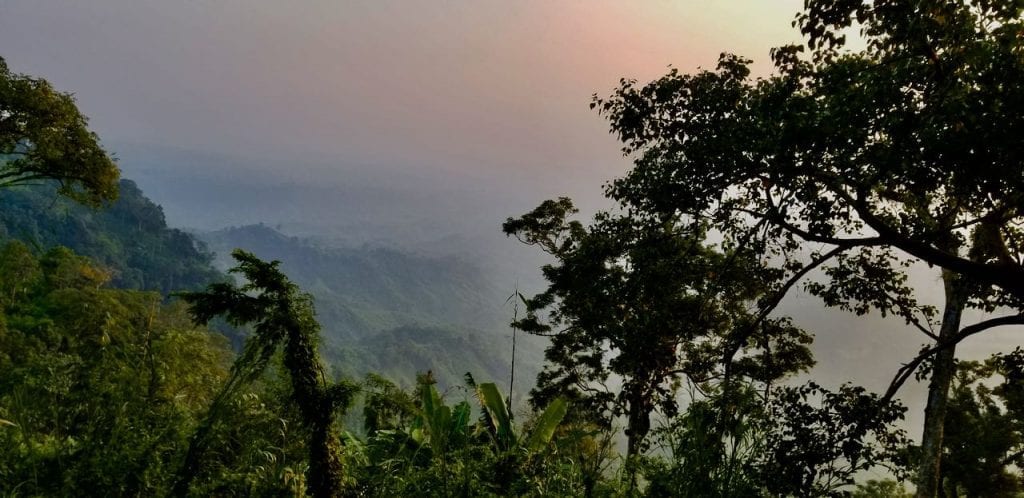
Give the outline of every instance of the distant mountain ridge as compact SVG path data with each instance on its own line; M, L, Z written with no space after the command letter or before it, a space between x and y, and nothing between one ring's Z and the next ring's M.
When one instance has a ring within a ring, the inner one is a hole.
M412 382L415 374L431 370L437 380L446 385L459 384L465 372L493 380L505 378L509 372L511 310L505 305L508 292L489 284L481 270L457 257L422 256L394 249L369 246L355 247L331 247L308 238L288 236L266 225L256 224L197 234L216 255L217 264L222 268L230 266L229 252L238 246L264 259L281 261L283 272L315 297L316 310L325 338L324 350L328 360L348 376L376 371L400 382ZM528 341L522 341L522 378L531 382L540 364L541 349Z
M455 257L425 257L390 248L366 246L352 248L323 246L314 240L287 236L266 225L256 224L197 234L216 255L217 265L226 269L232 262L228 256L233 248L242 248L264 259L282 261L282 270L305 289L317 295L320 314L337 335L359 338L370 332L410 324L427 325L454 325L477 328L492 328L509 320L501 316L504 297L499 289L489 286L477 268ZM337 313L329 301L343 303L352 313Z

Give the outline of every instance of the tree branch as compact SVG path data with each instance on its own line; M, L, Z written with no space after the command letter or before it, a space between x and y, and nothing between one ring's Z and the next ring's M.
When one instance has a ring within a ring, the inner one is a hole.
M1024 297L1024 269L1017 265L1002 263L980 263L938 249L926 243L907 237L883 221L873 213L862 196L848 199L862 220L871 228L876 231L885 242L918 258L929 264L933 264L976 280L998 286L1018 296Z
M910 362L904 365L898 370L886 392L881 399L883 403L891 400L906 381L913 373L926 359L940 351L954 346L968 337L998 326L1015 325L1024 325L1024 313L1011 315L989 319L963 328L955 335L950 338L922 351Z

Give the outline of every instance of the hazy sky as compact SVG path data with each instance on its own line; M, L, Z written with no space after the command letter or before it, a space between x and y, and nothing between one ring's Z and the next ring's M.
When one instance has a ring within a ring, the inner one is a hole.
M670 63L683 70L713 66L720 51L732 51L756 59L763 72L770 47L798 39L789 23L802 2L753 0L547 1L413 1L141 0L0 0L0 53L15 71L46 77L60 89L74 92L95 128L116 153L122 144L150 144L236 156L287 159L291 166L276 173L301 181L333 181L330 168L386 169L392 173L430 176L442 170L475 180L526 186L539 185L554 192L571 188L592 191L627 167L604 121L587 108L592 93L608 94L621 76L647 80L663 74ZM120 151L126 171L132 171L131 156Z

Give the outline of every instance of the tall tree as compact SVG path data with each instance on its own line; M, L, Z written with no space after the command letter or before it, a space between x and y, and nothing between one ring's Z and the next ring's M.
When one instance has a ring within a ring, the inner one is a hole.
M715 386L723 392L720 416L726 417L738 379L752 379L767 384L813 364L808 349L811 337L784 318L768 317L776 304L774 290L782 273L762 264L753 256L754 246L725 246L716 249L705 240L704 232L672 218L654 219L600 213L589 227L568 219L576 210L567 198L546 202L530 213L505 223L504 231L555 256L557 262L542 268L550 287L527 302L527 317L517 325L523 330L552 337L546 353L547 363L532 394L533 403L543 405L554 396L568 395L595 420L608 425L614 416L626 416L627 456L632 459L643 452L655 410L672 417L677 411L677 388L684 380L707 390ZM621 379L621 389L610 389L605 385L614 377Z
M952 378L955 343L995 325L1024 322L1024 235L1021 231L1024 178L1024 87L1013 83L1024 77L1024 3L1018 1L956 0L883 0L874 2L810 0L795 21L807 43L773 50L776 75L753 80L746 59L724 54L717 69L684 76L676 71L643 87L625 79L611 99L595 99L594 105L611 120L612 130L624 141L624 152L636 156L636 168L610 187L612 195L638 210L708 219L728 239L761 236L774 254L794 261L811 249L794 250L809 244L833 248L827 283L813 288L829 302L863 312L872 307L900 315L936 341L912 362L913 366L936 353L929 406L918 496L934 496L946 395ZM906 285L904 267L914 260L945 268L946 302L938 335L930 330L932 310L917 303ZM972 306L990 311L1008 308L1016 313L961 328L959 320L963 308ZM846 33L858 27L865 48L855 51L846 47ZM902 369L893 385L897 387L913 370Z
M81 202L94 206L117 197L119 170L110 157L102 148L96 135L87 128L87 120L78 110L71 94L58 92L45 80L11 72L3 58L0 58L0 187L28 184L42 180L57 180L61 186L61 193Z
M271 358L279 348L283 350L283 363L291 382L291 399L298 409L302 422L310 432L308 493L317 498L331 498L341 495L343 475L340 440L336 422L338 412L349 407L355 387L348 382L331 383L326 376L318 354L319 325L315 320L311 296L302 292L278 269L280 262L265 262L242 250L232 252L239 265L231 272L240 273L249 281L240 287L227 283L211 284L206 292L182 294L190 306L196 322L205 323L222 314L230 323L238 326L253 324L254 335L247 341L243 353L234 363L231 376L210 410L207 421L194 436L175 488L176 494L185 494L196 471L206 443L204 439L210 427L237 389L263 372Z

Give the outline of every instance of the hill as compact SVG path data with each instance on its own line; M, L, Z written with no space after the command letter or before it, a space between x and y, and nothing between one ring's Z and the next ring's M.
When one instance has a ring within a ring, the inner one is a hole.
M354 247L328 247L307 238L289 237L266 225L256 224L197 234L217 255L217 264L223 268L232 263L228 257L233 248L243 248L264 259L282 261L282 268L290 277L316 296L320 314L332 327L336 337L360 338L369 332L411 323L423 325L456 324L468 327L489 328L507 321L501 316L503 299L500 290L488 285L477 268L455 257L425 257L394 249L370 246Z
M510 322L511 310L504 304L508 293L489 283L481 269L455 256L440 257L419 255L394 249L369 246L353 247L330 247L313 239L288 236L266 225L257 224L198 234L216 254L216 263L225 270L231 262L227 256L236 247L245 248L263 259L280 260L285 274L316 297L317 315L324 331L327 360L349 376L377 372L400 382L412 382L416 373L431 370L443 385L459 384L464 373L471 372L481 379L503 379L508 375L511 340ZM521 371L520 378L532 382L540 363L542 347L526 338L521 344L521 365L533 365Z
M0 190L0 240L21 239L39 254L61 244L111 270L114 287L158 291L166 295L174 291L199 289L211 282L224 278L222 271L230 266L229 251L239 246L265 259L282 260L284 272L314 296L325 339L323 353L338 373L356 377L374 371L402 383L412 383L416 373L432 370L439 382L449 385L461 382L463 373L472 372L480 379L502 379L508 375L510 346L510 310L503 305L510 291L491 284L483 270L460 257L419 255L405 250L370 246L336 247L312 239L287 236L263 224L235 227L196 235L168 226L162 208L150 200L131 180L121 180L119 199L107 206L95 210L58 197L55 184ZM522 343L522 365L540 365L541 347L526 341ZM537 372L533 368L520 374L526 386ZM237 348L241 344L236 331L224 330Z
M47 184L0 190L0 240L19 239L41 252L54 246L66 246L113 271L113 284L120 288L160 291L165 294L173 291L198 289L223 276L212 267L212 256L200 242L184 231L168 227L162 209L146 197L133 181L120 180L118 200L100 209L92 209L58 196L56 184Z

